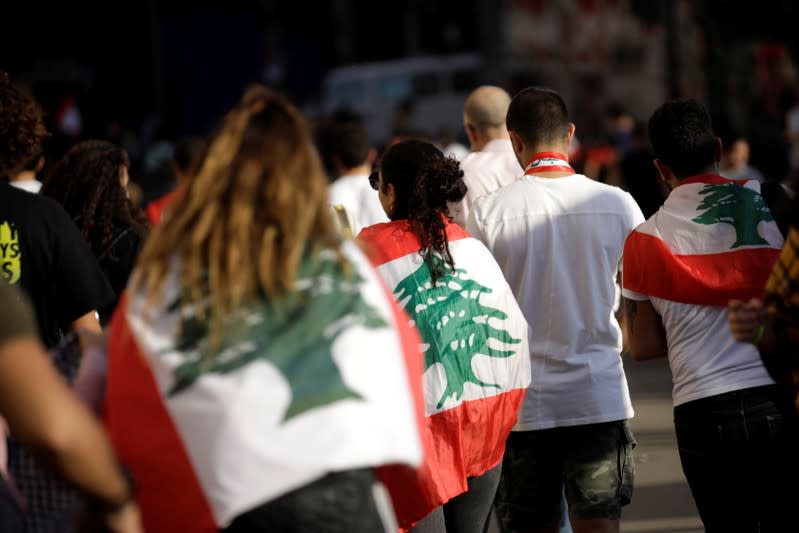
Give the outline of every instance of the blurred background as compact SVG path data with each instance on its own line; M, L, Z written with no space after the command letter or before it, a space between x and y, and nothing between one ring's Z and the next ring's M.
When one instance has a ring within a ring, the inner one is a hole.
M462 130L462 104L466 94L480 83L499 84L512 93L530 84L548 85L561 92L570 108L580 144L576 164L593 177L611 182L623 157L646 141L643 126L654 108L669 97L695 97L710 106L723 139L743 136L750 142L750 162L769 180L784 180L798 162L791 160L791 143L799 137L797 111L797 71L799 3L789 0L738 1L728 0L395 0L391 2L356 0L228 0L224 2L167 0L118 0L114 2L29 2L3 5L5 28L0 37L0 67L28 85L45 107L53 136L44 148L50 164L74 142L92 136L125 144L133 161L132 176L144 189L145 199L159 195L157 169L177 137L187 134L206 135L250 82L261 82L282 90L316 122L341 113L358 117L365 122L375 145L383 145L396 135L421 134L445 143L466 142Z

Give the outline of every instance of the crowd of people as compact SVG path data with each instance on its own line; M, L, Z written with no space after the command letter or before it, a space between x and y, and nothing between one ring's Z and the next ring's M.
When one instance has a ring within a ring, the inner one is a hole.
M142 206L131 193L130 159L123 148L101 138L77 143L42 177L42 145L47 136L38 102L5 73L0 73L0 397L0 413L7 424L7 454L0 454L0 530L11 532L350 532L485 533L495 515L503 532L617 532L635 488L633 409L624 368L631 361L667 357L673 378L674 421L682 467L707 532L786 532L797 524L790 507L798 495L799 394L799 217L795 186L768 188L740 162L741 145L726 151L704 106L693 100L665 101L630 142L630 151L648 140L659 183L626 189L582 175L574 168L575 126L563 98L551 88L529 87L512 96L499 86L475 87L462 112L470 153L456 157L429 139L404 136L377 150L356 116L316 125L278 91L259 85L249 87L208 138L187 137L176 144L173 160L174 189ZM655 206L661 186L669 196Z

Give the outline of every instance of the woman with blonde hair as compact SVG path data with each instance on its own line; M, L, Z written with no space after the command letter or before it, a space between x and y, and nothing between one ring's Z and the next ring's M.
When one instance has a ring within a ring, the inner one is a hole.
M402 469L420 464L422 451L418 428L422 419L418 339L357 246L340 238L328 208L327 183L303 117L282 95L257 85L228 113L209 143L184 193L175 199L172 215L157 226L142 251L127 292L112 322L104 412L107 427L118 452L133 473L147 532L390 531L396 528L392 508L374 471L383 464Z

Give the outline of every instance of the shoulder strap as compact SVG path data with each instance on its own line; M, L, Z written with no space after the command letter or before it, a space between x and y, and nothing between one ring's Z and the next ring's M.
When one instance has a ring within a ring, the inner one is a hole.
M111 249L126 235L133 230L133 226L128 226L118 233L112 240L105 248L102 253L98 257L98 262L103 260L110 252Z
M337 216L342 232L346 238L353 238L353 233L351 225L348 214L345 207L341 204L336 204L333 206Z

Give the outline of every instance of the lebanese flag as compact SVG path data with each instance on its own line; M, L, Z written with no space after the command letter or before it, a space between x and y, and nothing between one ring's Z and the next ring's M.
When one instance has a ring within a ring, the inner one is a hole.
M143 293L124 296L111 325L106 391L103 418L118 455L134 476L146 532L215 532L229 525L237 516L332 472L392 464L391 472L410 478L423 459L421 433L424 423L419 338L362 252L351 241L341 248L348 265L341 265L333 254L323 253L305 257L299 272L296 292L279 300L251 305L232 316L211 352L208 325L193 308L181 302L175 274L168 282L163 301L146 310ZM393 490L408 490L408 486L394 485Z
M729 180L713 174L703 174L683 181L673 190L660 210L632 232L626 240L623 257L623 288L628 291L682 303L725 307L731 298L745 300L762 295L767 279L783 245L783 238L771 212L760 192L760 184L755 180Z
M427 266L419 253L419 240L410 230L407 220L366 227L358 236L398 301L422 336L425 368L423 373L427 430L425 436L426 461L416 476L417 490L404 493L402 500L394 499L394 506L401 527L408 529L440 505L468 490L467 478L481 475L499 464L504 453L506 439L517 420L517 413L531 380L528 340L528 325L498 265L486 247L456 224L447 223L447 235L456 270L433 283Z

